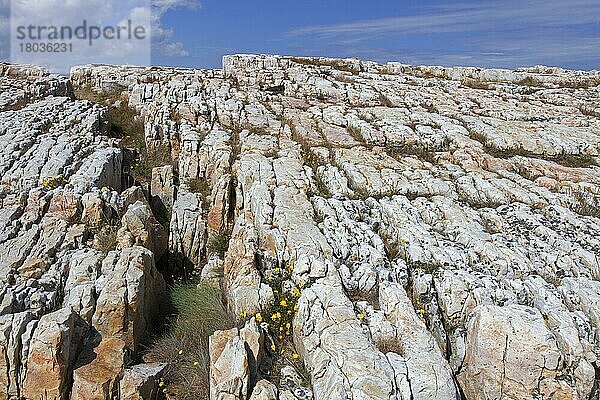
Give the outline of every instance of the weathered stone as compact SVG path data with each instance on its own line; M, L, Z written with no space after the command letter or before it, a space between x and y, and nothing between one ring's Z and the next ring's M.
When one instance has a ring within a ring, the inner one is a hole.
M73 386L70 400L112 400L118 392L119 388L119 383L123 376L123 371L124 367L128 361L126 346L125 342L118 338L103 338L96 347L84 350L80 358L78 359L73 372Z
M164 227L157 221L149 207L138 200L128 208L121 221L121 227L117 233L118 243L121 248L125 248L135 246L141 246L147 248L154 254L156 259L160 259L167 249L168 237Z
M150 191L152 201L151 202L152 208L157 215L162 215L167 216L171 213L175 196L175 186L173 172L173 165L166 165L168 166L154 168L152 171L152 177Z
M555 339L546 326L540 312L535 309L517 305L508 307L480 306L474 310L468 324L466 348L466 355L461 372L457 377L468 400L486 399L493 397L500 397L526 399L534 399L543 383L545 398L551 398L557 395L557 391L564 394L557 397L575 399L579 396L570 388L568 397L564 397L565 389L557 380L561 367L561 355Z
M69 389L69 369L77 354L77 345L80 338L76 338L76 321L77 315L69 308L64 308L54 312L44 315L38 322L28 347L26 366L22 387L21 396L26 399L52 399L65 399Z
M93 327L104 337L116 337L123 340L127 349L136 351L137 347L148 334L148 329L152 326L151 322L158 311L161 299L165 292L165 283L163 277L156 269L152 253L144 248L136 246L117 252L111 252L104 261L102 265L102 277L97 282L96 289L99 293L94 314L92 319Z
M252 400L278 400L278 394L277 387L273 384L268 381L264 380L259 380L256 384L249 399Z
M248 359L244 340L238 334L238 330L234 328L233 330L227 331L218 331L213 334L210 339L209 349L211 362L210 377L210 400L242 400L247 398L249 374L248 369Z
M151 400L157 397L160 389L158 383L167 366L166 364L141 364L125 369L122 380L120 382L120 398L123 400Z

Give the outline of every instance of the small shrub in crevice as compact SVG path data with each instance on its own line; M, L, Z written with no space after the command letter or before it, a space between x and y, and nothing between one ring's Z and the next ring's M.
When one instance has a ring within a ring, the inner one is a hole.
M170 293L170 301L176 313L170 318L163 335L157 338L144 357L145 362L159 362L169 364L163 377L157 385L166 393L179 399L192 400L208 398L209 388L210 359L209 354L209 338L216 330L226 330L235 327L235 320L222 303L222 292L209 285L204 283L197 285L183 285L174 287Z
M210 200L211 190L210 185L207 179L199 178L190 178L185 182L188 188L188 190L192 193L200 194L202 197L202 208L203 212L207 213L210 207Z
M42 182L42 186L44 190L50 190L57 189L57 188L65 186L69 181L61 175L58 175L60 176L43 178Z
M392 101L386 95L382 93L380 93L379 98L379 100L382 106L388 107L390 108L394 107L394 105Z
M348 125L347 130L354 140L355 140L360 143L364 143L364 137L363 139L361 128L357 126L353 125L349 124L351 125Z
M389 352L395 353L403 356L405 352L403 348L401 343L395 338L387 338L382 340L377 343L377 347L380 352L384 354L391 353Z
M220 232L214 232L209 234L208 241L206 246L207 256L215 254L219 256L220 258L224 258L229 246L230 236L229 232L222 231Z
M266 348L272 359L271 374L271 380L277 383L279 378L278 374L283 366L292 364L297 367L298 362L290 364L289 360L299 360L299 355L295 352L293 342L293 320L298 308L298 300L305 285L295 286L291 278L293 270L293 265L289 265L275 268L267 272L266 277L267 284L272 288L274 296L273 302L268 305L268 307L255 315L257 322L264 322L263 326L267 328L267 337L265 341ZM297 369L298 374L302 375L302 370Z
M120 224L114 223L106 222L94 232L94 237L93 246L96 250L100 251L105 254L116 249L118 241L117 238L117 233L120 227Z
M170 149L165 146L159 146L161 147L149 149L143 148L138 151L136 160L131 167L130 171L133 178L140 183L149 183L152 178L152 170L157 167L168 165L173 163Z

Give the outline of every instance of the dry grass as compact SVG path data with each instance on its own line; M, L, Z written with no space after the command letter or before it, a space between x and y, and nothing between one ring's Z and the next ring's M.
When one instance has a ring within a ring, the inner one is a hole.
M377 343L377 348L381 353L386 354L390 352L402 355L404 354L404 349L403 351L402 345L397 339L393 338L381 340Z
M591 106L587 106L583 105L579 107L580 112L584 115L593 117L598 118L600 118L600 111L598 111L592 107Z
M572 211L580 215L593 217L600 218L600 197L596 196L584 191L578 190L576 191L570 191L570 194L573 200L573 202L570 207Z
M96 250L100 251L105 254L116 249L118 241L117 240L117 233L120 227L118 224L107 223L100 227L94 234L94 239L93 246Z
M356 75L359 71L353 68L351 64L343 60L327 59L309 58L297 57L293 57L289 59L298 64L319 67L330 67L339 71L348 72Z
M353 138L358 142L360 143L364 143L364 137L363 139L361 128L357 126L351 124L347 126L347 130L352 137Z
M542 87L544 86L543 82L540 81L530 76L528 76L516 82L517 85L531 87Z
M468 87L473 89L486 90L494 90L493 86L491 86L489 82L483 80L479 80L470 78L465 78L465 79L461 81L462 86Z
M388 107L390 108L394 107L394 106L393 102L385 95L386 94L380 93L379 98L379 100L382 106Z
M172 317L166 333L155 341L144 360L151 362L161 362L170 364L164 376L165 391L171 395L175 395L177 399L192 400L209 398L209 384L210 362L208 347L209 338L216 330L226 330L235 327L235 320L232 315L227 312L222 302L222 294L214 288L204 283L197 286L193 285L178 286L172 289L170 296L171 302L178 315Z
M561 85L562 87L574 89L588 89L596 87L600 85L600 78L585 78L580 80L568 81L566 82Z

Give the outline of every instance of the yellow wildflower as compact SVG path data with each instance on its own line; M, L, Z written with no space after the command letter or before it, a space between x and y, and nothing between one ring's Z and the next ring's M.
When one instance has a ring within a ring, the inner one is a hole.
M281 301L280 304L282 307L287 307L287 302L285 299Z
M271 350L274 350L272 351L276 350L276 348L275 344L272 344L271 346Z
M193 363L194 366L198 366L199 364L199 362L197 361Z
M261 323L263 320L262 316L259 312L257 315L256 313L256 321L259 323Z
M299 357L300 356L296 353L294 353L293 356L294 359L298 359Z
M247 313L248 312L244 311L240 313L240 315L242 318L246 318L247 317Z
M166 384L162 381L159 382L159 387L162 387Z
M180 355L182 355L184 351L181 349L178 351L179 356Z
M365 317L364 313L361 313L358 315L359 319L364 319Z

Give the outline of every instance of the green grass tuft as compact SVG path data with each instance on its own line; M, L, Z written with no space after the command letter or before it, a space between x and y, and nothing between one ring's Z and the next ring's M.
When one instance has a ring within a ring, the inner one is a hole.
M235 319L227 311L222 302L222 293L208 284L184 285L174 287L170 294L170 300L177 314L171 318L166 334L156 340L144 358L150 362L161 362L169 364L163 379L165 391L179 399L187 400L208 398L209 388L210 359L208 350L209 338L216 330L226 330L235 327Z

